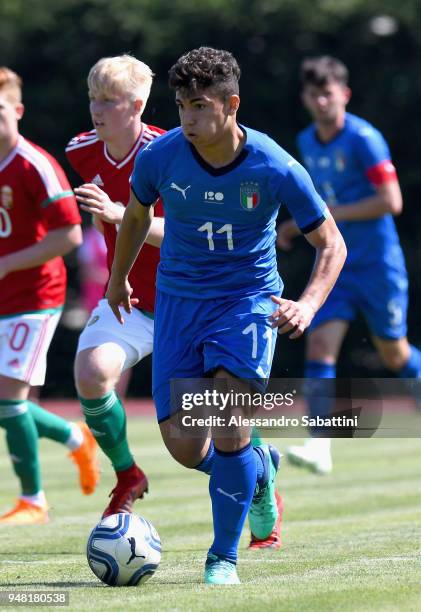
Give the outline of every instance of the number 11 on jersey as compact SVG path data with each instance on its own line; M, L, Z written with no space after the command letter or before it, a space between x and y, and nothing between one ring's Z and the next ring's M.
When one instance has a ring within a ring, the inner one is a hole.
M198 232L207 232L207 238L210 252L215 250L215 244L213 238L214 233L213 226L213 222L207 222L197 229ZM232 230L232 224L224 224L220 229L216 230L215 234L220 234L227 233L227 246L228 250L233 250L234 248Z

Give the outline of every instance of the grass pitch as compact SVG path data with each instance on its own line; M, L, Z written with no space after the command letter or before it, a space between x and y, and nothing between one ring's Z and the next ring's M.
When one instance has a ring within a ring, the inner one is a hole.
M142 587L111 588L101 584L91 572L85 558L86 540L107 502L107 495L113 485L112 471L105 458L101 457L103 469L100 487L92 497L82 497L77 486L74 466L65 457L66 448L48 441L40 442L44 486L51 509L52 523L42 526L0 528L0 590L67 590L70 597L70 610L206 611L213 610L340 611L419 611L421 607L421 439L336 440L333 445L334 472L331 476L321 477L284 464L278 477L278 485L285 499L283 546L280 551L247 551L248 529L243 533L238 564L241 586L209 587L202 584L203 563L212 536L210 506L205 475L177 466L164 449L155 420L130 418L129 435L134 453L150 479L151 491L144 501L137 502L135 510L153 522L161 537L164 551L161 564L155 576ZM2 438L0 444L0 511L9 508L17 491L17 482L12 472ZM281 448L295 441L279 439L274 442Z

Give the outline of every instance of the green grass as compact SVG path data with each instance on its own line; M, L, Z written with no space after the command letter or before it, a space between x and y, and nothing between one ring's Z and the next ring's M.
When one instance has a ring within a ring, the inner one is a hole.
M139 588L110 588L101 584L91 572L85 558L86 538L106 505L107 495L113 484L112 471L104 458L102 480L98 491L91 497L82 496L77 487L74 467L65 457L65 448L48 441L41 442L41 456L45 489L51 509L52 522L48 526L0 528L0 589L65 589L70 592L70 610L92 610L183 611L219 610L342 611L420 611L421 591L421 441L417 439L336 440L333 445L335 468L332 476L320 477L287 465L282 466L278 482L286 503L282 551L247 551L248 533L246 529L240 544L239 573L243 585L230 587L207 587L201 583L206 550L211 542L211 519L206 476L177 465L164 450L155 421L130 419L129 430L133 451L150 478L151 490L145 501L137 502L136 510L152 521L160 534L164 550L162 562L155 576ZM0 510L9 507L17 490L17 482L12 474L4 444L0 441ZM276 443L281 447L295 441L278 439Z

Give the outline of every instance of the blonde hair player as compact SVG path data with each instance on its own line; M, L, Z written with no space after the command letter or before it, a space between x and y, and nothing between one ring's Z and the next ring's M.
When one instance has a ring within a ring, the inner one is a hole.
M131 274L134 309L126 327L122 327L116 320L104 299L99 301L80 337L75 362L75 382L86 421L101 448L110 460L116 473L117 483L111 494L111 500L104 512L104 516L120 512L131 512L133 503L137 498L141 498L148 489L148 478L135 462L127 441L125 410L115 390L122 373L152 352L154 324L155 279L164 227L162 205L158 202L156 209L157 215L148 237L148 244L133 266ZM93 130L78 135L69 142L66 151L69 163L85 182L74 191L82 209L92 214L95 224L103 231L107 249L107 263L110 270L113 259L118 228L130 195L129 179L137 152L163 133L162 129L142 123L142 115L151 89L153 73L146 64L129 55L101 58L90 70L87 81Z

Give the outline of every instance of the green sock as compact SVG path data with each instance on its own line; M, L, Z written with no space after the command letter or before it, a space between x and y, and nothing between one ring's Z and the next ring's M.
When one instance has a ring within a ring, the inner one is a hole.
M113 391L101 398L97 399L86 399L79 397L85 417L86 422L100 447L110 460L116 472L117 471L125 470L133 465L134 460L129 448L126 431L126 415L123 406L115 392Z
M44 437L55 441L64 444L67 442L71 434L71 426L69 422L62 418L44 409L30 401L28 401L28 409L33 418L40 438Z
M251 443L253 447L260 446L264 444L263 439L260 437L258 429L255 427L253 427L252 430L252 434Z
M27 495L35 495L41 491L41 478L38 451L38 436L36 427L32 416L28 410L26 401L12 400L0 400L0 426L6 430L6 439L9 452L13 465L14 470L19 479L21 484L22 494Z

